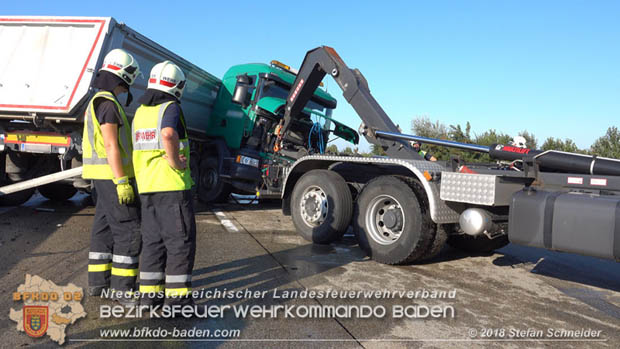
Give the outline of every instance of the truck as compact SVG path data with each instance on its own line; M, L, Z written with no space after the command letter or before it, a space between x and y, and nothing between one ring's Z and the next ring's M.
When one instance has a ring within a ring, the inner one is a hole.
M333 48L324 46L308 51L298 71L279 62L231 66L221 80L111 18L69 17L0 17L0 105L0 180L11 185L0 187L0 200L14 204L27 200L36 187L45 197L61 200L90 185L80 182L81 134L85 104L94 92L90 85L104 55L112 49L122 47L135 55L144 71L166 58L178 64L188 76L182 103L190 136L191 168L198 198L207 202L222 200L231 192L256 194L261 197L281 197L283 214L291 216L298 233L311 242L324 244L336 241L352 226L362 249L376 261L389 264L414 263L434 257L447 244L472 252L486 252L513 243L618 260L620 256L620 160L554 151L541 151L498 143L489 147L402 134L372 95L367 81L359 70L349 68ZM488 153L493 158L510 164L466 164L456 157L447 162L426 161L409 142L414 141ZM330 135L358 144L360 134L386 152L386 157L347 157L324 153ZM356 131L331 117L337 101L319 86L329 73L363 122ZM147 87L144 79L132 86L135 94ZM135 104L126 109L130 117L136 109Z
M476 253L493 251L511 242L517 244L616 260L620 260L620 160L558 151L543 151L506 144L476 145L402 134L372 95L367 81L359 70L349 68L333 48L322 46L307 52L287 99L282 127L278 138L287 141L289 129L296 121L314 90L327 74L333 78L362 121L359 131L371 144L379 145L388 155L384 157L351 157L316 154L302 157L287 168L282 193L282 207L284 215L290 215L299 234L307 240L321 244L330 243L341 238L351 225L361 248L374 260L388 264L400 264L420 262L436 256L446 243L454 247ZM412 141L487 153L498 162L491 164L466 164L457 157L445 162L426 161L412 146Z
M59 17L13 16L0 18L0 117L0 205L18 205L28 200L36 189L48 199L60 201L70 198L79 190L90 192L91 183L81 179L81 143L84 115L88 102L95 92L92 83L106 53L116 48L123 48L133 55L146 75L156 63L166 60L174 61L185 73L187 81L181 103L186 119L191 151L190 163L195 193L204 202L225 201L230 193L257 194L263 198L280 197L284 169L300 157L324 150L331 133L357 144L359 138L356 132L331 117L337 101L318 85L302 109L303 118L298 118L289 125L287 142L276 144L276 129L284 113L285 99L295 79L295 70L280 62L233 65L220 79L111 17ZM141 75L131 88L132 95L139 96L147 89L147 80ZM135 102L125 108L130 121L139 105Z

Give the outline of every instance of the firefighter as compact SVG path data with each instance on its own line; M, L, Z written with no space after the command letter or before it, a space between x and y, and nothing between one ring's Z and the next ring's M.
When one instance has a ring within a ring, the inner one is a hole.
M179 67L170 61L165 61L154 66L149 78L147 91L142 97L132 125L134 153L133 158L136 174L136 179L142 207L142 239L143 247L140 264L140 290L142 304L155 304L164 301L166 305L193 304L191 293L191 278L196 246L196 229L192 196L190 190L193 184L189 167L190 152L186 124L180 105L180 101L186 81L185 75Z
M117 98L119 94L127 93L127 107L131 102L131 95L129 89L140 72L138 63L131 55L121 49L114 49L106 55L94 81L94 87L99 89L88 104L84 119L85 123L82 142L83 158L83 178L92 180L97 197L94 221L92 226L88 268L89 296L99 296L107 287L124 294L135 290L141 241L139 211L134 192L134 170L132 164L132 149L130 124L123 108ZM132 297L117 299L126 305L134 303Z
M527 148L526 144L527 142L526 138L522 136L519 135L514 137L510 143L512 146L520 148Z
M437 159L427 151L421 150L420 144L418 142L414 141L410 141L411 146L415 149L414 150L418 152L418 154L422 156L425 160L430 161L437 161Z

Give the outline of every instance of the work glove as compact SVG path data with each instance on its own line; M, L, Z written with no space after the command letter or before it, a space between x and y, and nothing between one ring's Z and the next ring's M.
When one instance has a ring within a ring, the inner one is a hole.
M121 205L125 205L133 203L135 198L133 187L130 185L129 180L127 176L122 176L124 177L116 178L112 181L116 184L116 188L118 196L119 202Z

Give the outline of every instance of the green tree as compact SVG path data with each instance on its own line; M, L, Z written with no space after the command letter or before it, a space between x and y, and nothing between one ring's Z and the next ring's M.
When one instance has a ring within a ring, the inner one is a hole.
M566 138L564 141L559 138L550 137L546 139L541 148L541 150L556 150L575 153L582 153L585 151L580 150L574 142L570 139Z
M386 153L381 146L374 144L373 145L372 143L371 148L370 156L376 155L377 156L384 156L388 155Z
M428 117L419 117L411 121L411 130L414 135L431 138L442 139L446 140L450 139L447 126L439 121L433 122ZM439 160L450 160L450 148L426 144L422 144L421 147L425 151L429 152Z
M327 146L325 153L326 152L328 154L332 154L337 155L339 152L338 147L334 144Z
M432 138L444 139L448 139L448 133L446 125L443 124L438 121L434 122L436 123L431 122L429 118L425 117L419 117L413 120L412 119L411 129L414 134L420 136Z
M354 155L354 151L350 148L352 147L346 147L345 149L340 152L340 155L350 156Z
M533 133L530 133L526 130L525 130L521 132L517 135L523 136L526 140L526 146L531 149L537 149L538 145L538 141L536 137L535 137Z
M471 129L471 125L468 121L466 124L465 130L462 130L462 129L461 125L450 125L449 137L451 140L463 143L471 143L472 141L470 134Z
M591 148L591 152L595 155L605 157L620 159L620 133L618 129L614 125L607 130L605 135L597 139Z
M496 131L495 129L490 129L475 137L474 142L476 144L489 146L493 144L507 144L513 139L510 135Z

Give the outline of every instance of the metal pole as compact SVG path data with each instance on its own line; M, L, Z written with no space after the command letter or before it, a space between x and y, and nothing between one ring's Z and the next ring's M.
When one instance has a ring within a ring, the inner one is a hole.
M51 174L9 185L0 188L0 196L1 196L17 192L31 188L36 187L81 175L82 173L82 167L78 167L72 169Z
M388 139L397 140L402 140L413 141L441 146L456 148L472 151L480 152L489 153L489 147L487 146L473 144L463 143L453 141L430 138L425 137L391 132L381 131L375 131L375 135L379 137Z

